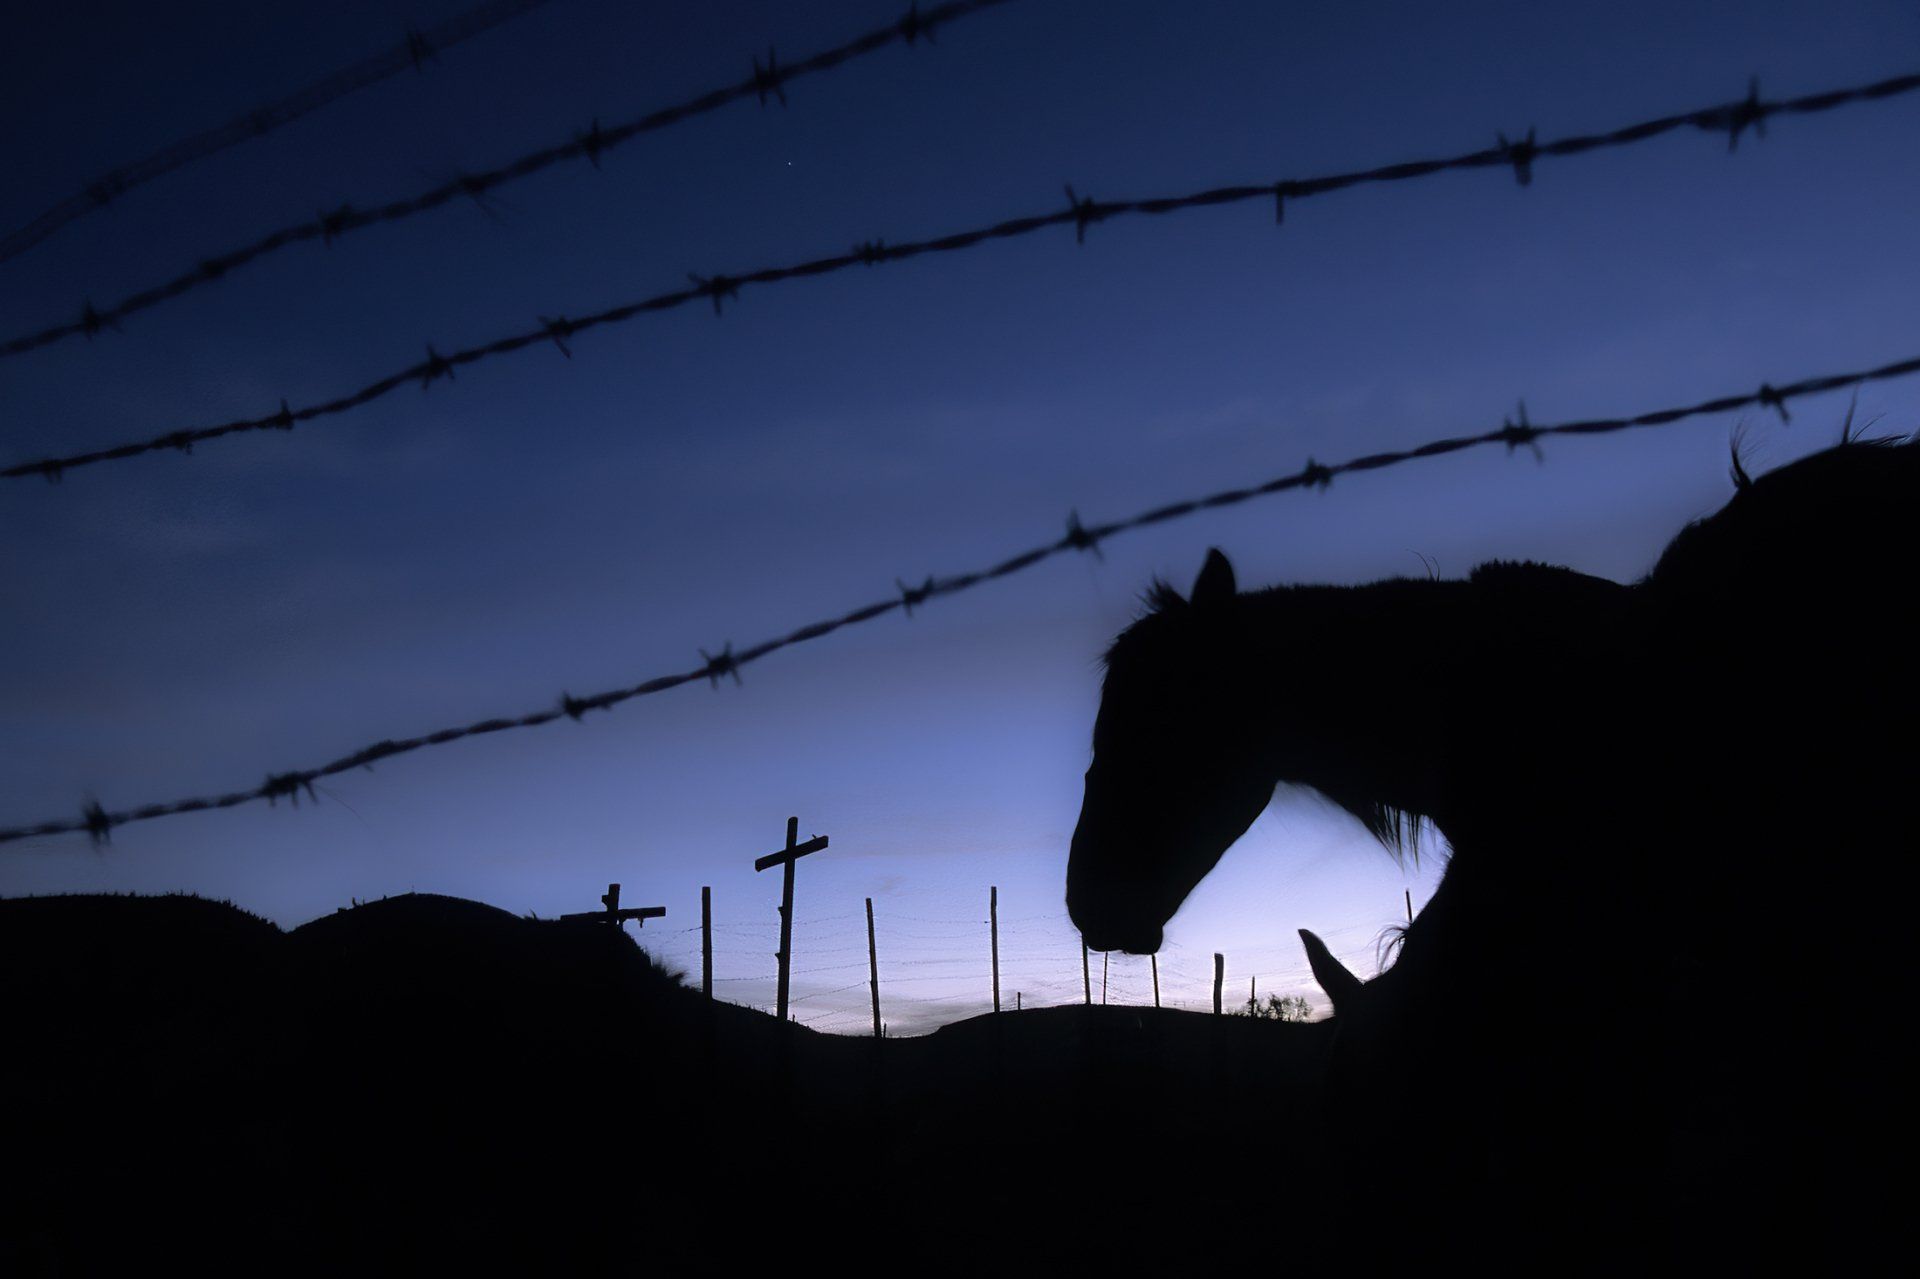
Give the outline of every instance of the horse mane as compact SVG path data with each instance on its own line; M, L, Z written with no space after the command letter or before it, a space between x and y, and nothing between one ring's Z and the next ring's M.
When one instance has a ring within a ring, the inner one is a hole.
M1760 496L1785 482L1803 492L1810 484L1817 495L1848 491L1842 486L1863 475L1869 488L1886 482L1886 475L1873 468L1873 456L1920 448L1920 437L1913 435L1865 435L1857 433L1850 413L1842 428L1841 442L1758 476L1746 471L1742 457L1743 440L1736 434L1733 449L1732 477L1736 489L1733 499L1717 511L1690 522L1668 543L1643 583L1661 581L1733 535L1728 529L1745 527L1740 522L1756 500L1763 503L1761 511L1773 512L1772 498ZM1874 425L1871 421L1856 429L1865 430Z
M1155 618L1182 613L1187 609L1188 601L1165 579L1155 576L1140 596L1140 612L1132 623L1118 634L1102 656L1102 667L1111 671L1117 658L1127 649L1131 647L1130 638L1137 637L1143 624L1150 624Z
M1173 585L1163 578L1156 576L1150 580L1148 587L1142 592L1141 602L1147 616L1183 609L1188 604L1186 600Z
M1428 823L1422 814L1380 803L1370 803L1361 819L1369 831L1397 859L1406 858L1418 867L1422 846L1422 833Z
M1323 780L1314 787L1340 808L1359 820L1368 832L1398 861L1407 860L1418 867L1423 843L1422 834L1427 822L1422 814L1380 802L1362 794L1342 794L1338 788Z
M1324 785L1316 787L1326 798L1361 822L1368 832L1398 861L1410 860L1415 866L1419 865L1425 816L1382 803L1363 793L1342 793L1341 787ZM1116 636L1102 656L1102 666L1108 673L1147 643L1163 624L1161 619L1186 617L1191 603L1168 581L1156 575L1140 595L1140 611L1133 622ZM1473 575L1491 574L1496 577L1505 572L1523 572L1533 566L1525 564L1499 563L1480 566Z
M1382 974L1390 968L1404 948L1411 924L1395 922L1386 926L1376 938L1375 949L1377 970Z

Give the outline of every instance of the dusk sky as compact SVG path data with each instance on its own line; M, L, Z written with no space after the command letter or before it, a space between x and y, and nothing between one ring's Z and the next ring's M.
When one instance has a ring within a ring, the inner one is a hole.
M1920 98L1771 121L1764 139L1683 131L1632 147L1537 163L1530 187L1494 168L1299 200L1278 227L1266 201L1073 228L742 292L718 319L704 302L496 359L335 418L0 486L0 827L241 788L372 744L665 675L890 594L896 583L977 569L1087 523L1357 455L1497 427L1522 398L1534 423L1636 413L1914 356ZM1210 545L1232 556L1243 587L1461 573L1489 558L1536 558L1631 582L1683 524L1725 502L1731 416L1517 452L1482 449L1184 519L769 657L713 691L702 682L583 719L425 750L323 783L317 805L256 804L123 826L97 851L82 834L0 845L0 894L182 890L232 900L288 926L381 894L433 890L545 916L590 908L613 879L627 904L669 908L642 941L697 975L700 886L713 886L721 992L771 1006L779 881L750 863L780 844L789 813L832 846L799 866L793 1011L816 1028L857 1032L866 1024L863 896L875 898L887 1021L905 1033L987 1010L987 889L1000 887L1004 992L1036 1005L1080 998L1079 950L1062 898L1105 648L1156 573L1186 590ZM1920 68L1920 8L1903 3L1307 4L1019 0L786 87L787 107L741 102L497 193L274 256L100 335L0 360L0 466L324 400L440 352L723 275L1060 209L1064 183L1099 200L1167 195L1466 152L1535 128L1542 141L1718 103L1857 85ZM427 64L144 188L0 266L0 340L74 317L317 210L390 200L742 78L770 45L788 62L900 17L905 4L552 2ZM282 95L469 4L68 3L15 19L0 50L1 233L105 171ZM1229 993L1305 993L1322 1009L1293 930L1310 926L1367 976L1380 932L1432 892L1438 865L1401 868L1349 819L1308 796L1283 793L1172 922L1161 975L1169 1003L1202 1006L1214 951L1227 954ZM1749 469L1770 469L1837 439L1845 393L1743 419ZM1920 382L1865 387L1857 414L1892 432L1920 427ZM1147 960L1114 957L1111 999L1149 1000Z

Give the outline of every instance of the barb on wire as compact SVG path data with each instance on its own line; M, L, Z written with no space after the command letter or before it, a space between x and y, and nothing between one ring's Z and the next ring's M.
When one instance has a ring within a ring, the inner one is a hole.
M1064 540L1065 544L1076 550L1090 552L1097 561L1105 560L1099 549L1099 541L1104 534L1088 530L1081 522L1078 511L1070 511L1067 523L1067 530Z
M739 281L724 275L705 277L690 272L688 277L695 287L692 291L695 296L711 297L714 313L717 317L723 314L723 301L727 299L737 299L740 285Z
M567 339L572 336L575 327L564 316L551 319L542 315L539 319L544 332L554 343L561 354L568 359L572 358L571 351L567 344Z
M788 106L783 84L785 77L778 66L773 46L769 44L766 64L763 68L757 56L753 59L753 78L756 95L760 106L764 108L769 94L774 96L782 107Z
M407 33L406 48L409 60L416 71L424 71L424 63L435 58L438 51L429 40L416 30L410 28Z
M1600 435L1671 424L1696 417L1733 412L1764 404L1783 407L1788 400L1920 373L1920 355L1866 370L1818 376L1626 417L1581 420L1547 426L1503 420L1502 426L1477 434L1432 440L1411 448L1363 455L1330 465L1315 463L1253 486L1231 489L1155 508L1115 522L1086 527L1075 514L1064 535L983 569L951 577L929 576L923 588L901 588L891 596L735 652L729 642L717 656L701 650L702 666L581 698L564 695L560 705L517 717L488 719L411 738L381 741L319 767L275 774L253 789L110 811L91 800L79 817L0 829L0 843L85 830L101 843L113 828L133 822L186 813L229 808L257 800L309 794L316 781L415 751L467 738L544 725L563 718L580 719L584 711L604 709L705 679L717 686L722 675L739 680L739 669L768 655L936 598L954 595L1025 570L1053 557L1084 550L1117 535L1285 491L1326 486L1335 476L1368 472L1497 444L1513 447L1517 430L1526 432L1529 445L1545 437Z
M1509 455L1516 449L1523 446L1529 448L1537 461L1544 461L1544 453L1537 441L1539 431L1529 421L1524 400L1518 402L1517 421L1507 419L1503 421L1501 436L1507 447Z
M1535 131L1531 126L1523 140L1510 142L1503 133L1497 135L1498 144L1504 159L1513 169L1518 185L1525 187L1531 184L1533 163L1539 152Z
M1091 197L1078 197L1070 183L1064 189L1070 212L1075 228L1076 244L1084 245L1086 228L1093 223L1102 220L1108 212Z
M935 583L933 575L929 574L921 586L911 587L899 579L895 579L901 598L901 605L904 615L911 619L915 607L925 602L933 592Z
M1763 383L1757 394L1757 402L1761 405L1777 411L1783 424L1790 424L1791 420L1785 403L1786 395L1767 384Z
M741 685L742 681L738 668L740 661L733 652L730 640L719 654L710 654L703 648L698 650L705 664L699 673L709 679L711 687L717 690L721 677L730 676L736 685Z
M134 293L98 314L113 322L170 300L291 245L317 239L328 246L350 232L403 219L441 206L460 196L477 200L498 186L533 175L559 163L585 158L597 170L604 154L627 140L716 110L737 100L756 97L764 108L769 95L785 107L785 86L797 78L827 70L896 42L910 44L936 27L1010 0L953 0L874 30L794 63L776 63L770 47L764 65L756 55L750 77L615 126L603 126L598 119L563 143L530 152L493 169L462 175L415 195L361 210L345 203L306 222L279 228L244 246L209 258L167 281ZM82 320L58 324L0 343L0 358L25 353L86 331ZM521 0L522 6L546 0Z
M1728 153L1736 151L1740 134L1748 128L1752 128L1757 138L1764 139L1766 114L1759 96L1758 77L1752 77L1747 98L1732 108L1725 122L1728 133Z
M22 226L0 238L0 262L18 256L69 223L110 204L134 188L238 144L262 136L349 95L409 69L419 70L424 60L549 2L545 0L490 0L425 32L409 29L401 46L340 70L278 101L248 111L226 124L183 139L96 178L76 194L48 208ZM232 265L224 258L214 258L201 265L207 279L216 278Z
M965 250L988 242L1025 236L1053 226L1073 225L1079 235L1090 222L1130 214L1152 215L1273 197L1284 189L1288 198L1297 199L1373 182L1399 181L1448 170L1511 166L1510 144L1447 159L1406 163L1375 169L1255 186L1224 187L1178 196L1100 203L1069 193L1069 207L925 240L895 243L869 241L834 256L740 273L690 276L690 286L564 321L563 339L649 313L674 309L699 299L709 299L716 312L747 285L768 285L935 253ZM1740 112L1811 112L1920 90L1920 72L1874 84L1770 103L1738 103L1664 118L1605 133L1534 144L1534 156L1569 155L1634 142L1682 127L1723 128ZM454 367L504 355L556 339L555 321L542 321L537 327L416 364L349 393L293 411L292 421L305 421L355 410L409 383L451 375ZM178 439L196 443L282 424L282 414L160 434L148 439L62 457L13 464L0 470L0 478L57 477L67 469L178 447Z

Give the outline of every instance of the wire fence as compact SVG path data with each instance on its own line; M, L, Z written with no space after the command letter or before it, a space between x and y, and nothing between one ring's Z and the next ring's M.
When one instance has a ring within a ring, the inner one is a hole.
M498 189L562 163L585 160L598 170L602 157L633 137L666 128L748 98L786 104L785 86L798 78L831 69L897 42L912 45L923 39L933 43L935 29L971 14L1005 4L1011 0L952 0L921 13L916 3L900 20L793 63L779 63L770 47L764 64L755 56L752 74L746 79L616 125L604 126L596 119L568 141L531 152L495 168L463 174L413 196L362 209L343 202L310 220L279 228L241 247L208 257L163 283L141 290L102 310L86 303L79 318L0 343L0 357L19 355L78 335L91 336L127 318L231 275L236 270L293 245L317 240L328 246L355 231L408 218L464 198L482 203Z
M918 587L896 579L896 594L736 652L728 642L717 655L700 648L700 666L583 697L563 693L557 706L516 717L492 718L405 739L380 741L319 767L274 774L254 788L113 811L91 801L80 817L0 829L0 844L45 835L87 832L97 844L120 825L180 814L230 808L257 800L298 802L302 794L313 800L316 781L429 747L572 719L704 679L716 687L724 677L741 683L740 669L771 654L898 611L910 616L917 606L1022 572L1067 551L1098 553L1100 543L1114 536L1278 493L1308 488L1325 489L1339 476L1369 472L1492 445L1504 445L1509 453L1524 446L1540 456L1540 441L1549 437L1610 434L1756 407L1770 408L1787 421L1789 400L1920 373L1920 355L1867 370L1818 376L1626 417L1587 419L1552 425L1530 423L1524 405L1498 428L1475 434L1436 439L1407 449L1372 453L1327 465L1309 459L1302 469L1257 484L1172 503L1114 522L1088 526L1070 512L1063 537L1022 552L987 568L948 577L927 576Z
M1594 134L1535 144L1533 137L1449 158L1252 186L1223 187L1177 196L1102 203L1067 190L1066 208L930 239L896 244L869 240L847 253L737 274L690 275L691 285L580 317L541 317L538 327L443 355L429 346L424 360L336 398L294 409L283 399L276 413L209 426L183 429L103 449L15 464L0 471L0 479L40 476L55 482L69 469L164 451L190 453L195 445L227 436L269 430L289 431L297 424L358 409L405 386L453 379L458 368L551 342L563 356L571 357L570 341L583 332L709 299L716 313L745 286L772 284L937 253L958 251L1069 224L1080 241L1091 224L1125 215L1156 215L1259 199L1274 199L1277 217L1289 201L1369 183L1408 180L1449 170L1510 167L1523 184L1530 181L1532 163L1541 156L1578 154L1638 142L1684 127L1726 131L1731 143L1747 128L1760 129L1773 114L1821 112L1852 103L1883 99L1920 89L1920 72L1865 85L1773 102L1759 100L1756 90L1743 100ZM87 322L98 329L100 316Z
M916 917L895 913L880 902L875 914L877 940L870 961L863 912L795 919L793 927L795 959L789 1004L795 1022L833 1033L871 1036L874 1016L870 963L877 970L882 1018L890 1034L915 1034L993 1010L994 961L988 912L965 918L919 918L938 927L936 933L912 926ZM1170 941L1157 957L1083 952L1079 935L1064 910L999 920L999 982L1002 1012L1095 1004L1212 1013L1214 985L1213 956ZM1228 1014L1246 1014L1253 985L1263 1006L1269 996L1303 996L1319 1011L1326 1007L1299 943L1292 938L1267 945L1222 947L1226 959L1221 1005ZM712 933L747 931L765 934L765 945L749 950L714 946L714 996L726 1002L771 1013L776 1008L778 923L767 921L713 923ZM701 928L644 930L635 938L657 964L685 975L701 971ZM1375 943L1384 925L1397 919L1397 897L1381 918L1317 930L1357 972L1379 966Z
M420 70L437 54L546 4L550 0L492 0L424 31L409 29L400 46L338 71L286 97L245 112L228 123L175 142L136 161L109 171L0 239L0 262L16 257L74 221L110 205L133 189L246 141L259 138L359 90L411 69Z

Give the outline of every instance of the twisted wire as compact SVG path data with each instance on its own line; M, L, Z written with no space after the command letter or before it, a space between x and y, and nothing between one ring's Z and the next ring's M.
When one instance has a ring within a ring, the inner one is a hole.
M1286 201L1366 183L1404 180L1447 170L1510 166L1523 183L1530 181L1531 165L1541 155L1573 155L1644 140L1683 127L1723 130L1735 141L1746 128L1760 128L1771 114L1823 112L1845 104L1886 98L1920 89L1920 72L1871 84L1774 102L1759 101L1756 90L1742 101L1645 122L1604 133L1535 144L1531 137L1459 156L1275 184L1223 187L1180 196L1102 203L1076 196L1069 186L1067 208L926 240L897 244L869 241L847 253L735 275L690 276L691 285L578 318L541 318L540 326L443 356L429 345L424 360L344 395L295 410L283 399L276 413L204 427L179 430L103 449L15 464L0 470L0 479L38 475L55 482L68 470L169 449L189 454L196 444L231 435L266 430L291 430L296 424L357 409L408 384L452 380L457 368L550 342L570 358L569 340L580 333L706 298L717 313L746 286L778 283L935 253L954 252L1071 223L1081 239L1090 224L1129 214L1151 215L1272 197L1281 213Z
M78 318L0 343L0 358L22 354L77 335L91 337L129 317L229 276L233 271L296 244L318 240L327 245L355 231L412 217L462 198L482 202L499 188L565 162L584 159L597 169L603 155L639 135L663 129L752 96L764 104L770 95L785 106L784 86L794 80L835 67L899 41L910 45L925 37L931 43L935 28L1010 0L950 0L922 13L916 5L899 20L794 63L778 63L770 48L764 65L755 57L753 73L745 79L612 127L602 126L597 119L566 142L535 150L494 168L461 175L415 195L362 210L344 202L310 220L282 227L238 248L204 258L186 271L99 310L87 302Z
M140 159L118 167L90 181L79 192L51 206L0 239L0 262L16 257L71 222L112 204L132 189L250 139L259 138L352 93L411 69L419 70L437 54L546 4L549 0L492 0L425 31L409 29L403 42L394 49L338 71L286 97L248 111L225 124L182 139Z
M0 844L38 836L85 831L98 843L116 826L191 812L231 808L248 802L313 799L316 781L425 748L570 719L704 679L717 687L723 674L738 681L740 668L787 648L821 639L840 630L1016 574L1069 551L1097 553L1100 542L1121 534L1281 492L1309 488L1326 489L1338 476L1370 472L1492 445L1539 450L1539 441L1550 437L1612 434L1759 406L1772 409L1786 419L1789 400L1920 372L1920 355L1863 371L1815 376L1776 386L1765 382L1757 390L1629 416L1535 425L1523 413L1486 432L1433 440L1407 449L1371 453L1329 465L1310 460L1299 470L1260 483L1161 506L1115 522L1088 526L1071 514L1065 536L1021 552L990 567L950 577L928 576L920 587L900 587L897 594L735 652L730 644L697 667L584 697L563 693L557 705L515 717L491 718L414 737L380 741L318 767L270 775L253 788L109 812L94 800L79 817L0 829Z

